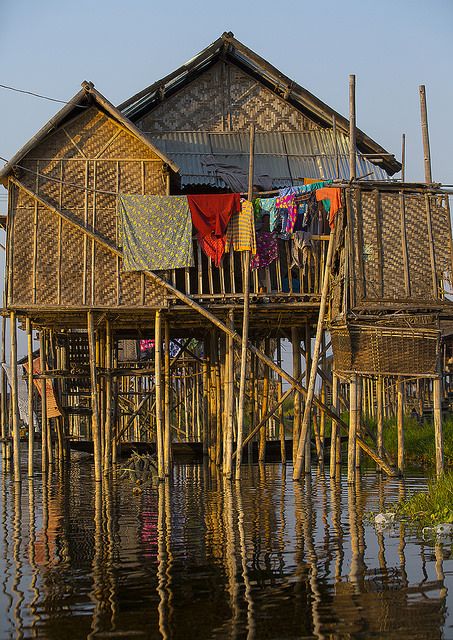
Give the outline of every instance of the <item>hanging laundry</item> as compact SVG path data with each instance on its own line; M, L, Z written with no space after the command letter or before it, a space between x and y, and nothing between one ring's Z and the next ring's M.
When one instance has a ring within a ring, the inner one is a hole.
M261 210L266 213L268 213L270 218L269 222L270 230L273 231L277 230L278 224L280 217L280 213L276 207L276 203L277 197L271 198L261 198L260 201Z
M20 419L27 425L29 424L28 413L28 386L23 377L23 365L17 365L17 398L19 414ZM12 371L10 366L3 362L3 368L7 376L8 382L12 389ZM37 425L37 420L34 410L33 412L33 424L35 428ZM39 381L40 385L41 381Z
M305 178L303 179L304 185L320 184L320 178ZM329 181L330 183L333 181ZM325 183L326 182L322 183L325 184Z
M326 180L324 181L319 181L302 185L286 187L279 190L279 195L282 197L289 195L299 195L313 191L327 186L333 183L333 180Z
M141 339L139 345L140 343L140 352L143 353L148 351L152 349L154 349L155 341L156 340L150 339Z
M207 257L211 259L214 263L216 267L219 267L222 258L225 251L226 237L224 236L218 237L211 233L210 235L203 236L198 232L197 239L201 248Z
M232 215L226 234L226 240L225 251L228 252L231 246L236 251L246 251L250 250L254 256L256 253L256 238L254 220L253 203L249 201L242 201L241 205L241 209L239 213Z
M253 270L266 267L272 263L278 256L278 241L275 233L264 231L256 232L256 254L251 261L250 268Z
M312 233L305 231L296 231L292 237L292 242L291 251L292 259L291 268L296 267L303 268L305 274L306 266L310 255L313 251L312 239Z
M119 208L121 227L121 240L123 248L123 271L162 270L194 266L192 242L192 228L190 214L186 196L125 195L120 193L119 202Z
M326 200L329 201L329 223L331 230L334 226L334 221L337 211L342 208L341 195L341 188L321 188L316 191L316 197L317 201L322 201Z
M297 218L298 209L295 198L295 194L291 194L284 196L276 198L276 205L277 209L286 209L288 215L286 225L286 229L283 231L287 233L292 233L294 228L295 223Z
M212 233L218 237L225 235L226 229L232 215L239 212L241 208L240 201L240 194L237 193L233 194L223 194L191 195L187 196L193 224L199 233L204 237Z
M296 222L292 232L305 230L306 231L311 224L313 219L315 219L318 213L318 204L316 200L315 192L311 192L297 196L296 201L298 204L298 213Z

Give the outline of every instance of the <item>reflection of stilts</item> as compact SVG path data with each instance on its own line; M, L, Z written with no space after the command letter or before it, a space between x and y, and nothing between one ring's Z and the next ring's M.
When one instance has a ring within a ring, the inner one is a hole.
M14 569L14 579L12 587L12 591L15 595L16 601L14 609L15 631L15 637L19 639L24 637L23 629L22 604L24 601L24 593L20 588L22 573L21 545L22 541L22 507L21 503L22 491L22 486L20 482L14 482L14 519L13 536L14 544L13 549Z
M93 587L90 596L94 605L91 626L91 631L87 639L95 638L101 630L102 601L103 593L102 585L103 565L102 514L102 482L95 482L94 509L94 522L95 526L94 533L94 555L92 567L93 581Z
M343 539L344 535L341 523L341 482L331 479L330 483L331 493L330 491L331 501L332 518L333 528L337 539L336 549L335 578L335 581L339 581L342 575L344 554L343 545Z
M236 485L236 498L238 518L238 527L240 547L242 574L245 590L244 595L247 607L247 640L252 640L255 636L255 625L253 601L247 565L247 553L244 523L244 514L242 502L241 488L240 485Z
M33 480L29 478L28 485L28 496L29 518L29 535L28 560L31 570L30 592L34 595L29 605L32 621L31 627L34 628L40 620L39 615L37 615L37 606L39 599L39 591L37 586L38 574L38 568L35 561L36 528L35 517L35 507L34 484Z
M7 605L6 609L7 615L6 626L12 628L12 621L10 615L13 609L13 598L11 593L9 590L9 583L11 575L11 558L9 532L8 513L12 513L11 505L8 504L7 478L6 473L2 473L2 480L2 543L1 548L3 552L2 557L4 568L2 579L2 593L4 594Z
M223 480L223 522L224 526L226 543L225 548L225 567L228 578L228 589L230 598L231 620L231 629L230 638L237 638L239 631L239 623L240 609L238 604L239 590L239 586L237 578L236 559L236 554L233 497L231 483L226 479Z
M157 559L158 563L157 568L157 592L159 596L158 612L159 624L159 632L164 640L171 637L170 628L170 613L171 615L170 600L169 560L170 552L171 518L169 501L170 495L169 490L166 489L166 483L159 483L158 490L158 552Z
M114 515L113 510L112 491L113 487L110 476L104 477L102 491L103 497L104 517L104 546L105 568L108 596L107 598L110 610L110 628L113 632L116 626L117 604L116 582L113 570L114 534L113 522Z

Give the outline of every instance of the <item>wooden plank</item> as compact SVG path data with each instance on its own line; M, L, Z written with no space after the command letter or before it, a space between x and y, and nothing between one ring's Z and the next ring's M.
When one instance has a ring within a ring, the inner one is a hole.
M411 298L411 293L410 274L407 243L406 219L405 212L405 208L404 193L400 191L400 210L401 232L402 253L403 263L404 276L405 288L405 294L407 298Z
M431 271L432 283L432 287L434 298L438 299L439 295L437 277L436 268L435 253L433 236L431 211L430 204L429 195L425 193L425 201L426 221L427 227L429 248L430 254Z
M378 267L377 265L378 273L378 288L379 294L383 299L384 295L384 280L383 257L382 229L380 211L380 194L378 189L374 189L374 206L376 230L377 259Z

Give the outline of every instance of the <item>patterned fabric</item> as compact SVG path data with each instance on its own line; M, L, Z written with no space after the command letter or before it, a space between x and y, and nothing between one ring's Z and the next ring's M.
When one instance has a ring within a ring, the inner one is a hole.
M271 231L277 230L279 218L280 220L279 212L276 207L276 202L277 198L275 197L273 198L267 198L259 199L262 212L269 214L270 218L269 223L269 227Z
M121 193L119 202L121 229L120 237L123 248L123 271L162 270L194 266L192 242L192 229L191 218L186 196L125 195Z
M197 236L197 238L201 248L207 257L211 259L214 262L216 267L219 267L222 258L225 251L226 240L225 236L217 237L212 233L209 235L203 236L199 233Z
M19 415L20 419L28 426L28 386L23 377L23 365L17 365L17 396ZM6 373L9 384L12 386L12 371L10 366L3 362L3 368ZM33 411L33 424L35 428L38 425L35 413Z
M323 188L316 191L316 197L317 201L323 201L327 200L329 203L329 224L332 230L334 226L334 221L337 211L342 208L341 195L341 189L337 188Z
M249 201L243 201L241 204L241 211L237 214L233 214L227 229L225 251L229 252L231 245L235 251L250 251L254 256L256 253L256 240L254 220L254 214L253 203Z
M250 266L252 270L266 267L274 261L278 256L278 243L276 235L270 232L261 231L256 233L256 255L252 258Z
M154 349L155 341L156 340L148 339L141 339L140 342L140 352L143 353L152 349Z
M286 225L285 233L292 233L294 228L295 223L297 218L298 209L295 198L295 194L290 194L276 199L276 205L277 209L286 209L288 214Z
M315 192L312 192L298 196L297 201L299 203L297 220L293 229L293 232L300 231L305 231L311 224L312 220L316 218L318 213L318 203L316 200Z

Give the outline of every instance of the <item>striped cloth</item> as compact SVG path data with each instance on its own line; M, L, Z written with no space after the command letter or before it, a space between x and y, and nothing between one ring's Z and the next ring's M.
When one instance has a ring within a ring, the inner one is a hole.
M237 214L233 214L227 227L225 251L229 252L231 246L236 251L251 251L252 255L256 255L256 239L254 219L254 210L253 203L249 201L243 201L241 204L241 211Z

